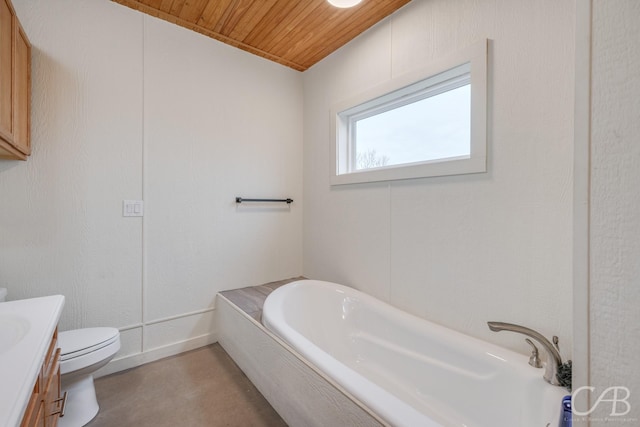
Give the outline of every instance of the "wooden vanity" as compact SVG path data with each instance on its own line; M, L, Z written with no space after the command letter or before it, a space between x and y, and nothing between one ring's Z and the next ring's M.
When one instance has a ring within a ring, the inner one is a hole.
M42 366L39 373L35 384L23 418L21 423L21 427L53 427L57 426L58 418L64 411L64 405L66 402L66 394L61 397L60 376L60 349L57 345L57 327L52 337Z
M64 303L64 295L51 296L4 302L0 303L0 379L0 427L52 427L57 425L58 419L64 408L65 398L61 396L60 381L60 350L58 346L58 336L57 327Z

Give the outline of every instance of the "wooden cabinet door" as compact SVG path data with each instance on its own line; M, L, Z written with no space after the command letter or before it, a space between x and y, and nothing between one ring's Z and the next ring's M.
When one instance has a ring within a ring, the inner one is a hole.
M48 375L47 383L44 391L45 395L45 399L44 403L45 409L45 425L48 427L54 427L57 425L61 407L60 397L61 393L60 374L60 354L61 350L58 348L55 352L53 363L53 365L49 367L50 371Z
M46 427L45 420L45 413L46 407L45 409L44 401L40 400L39 399L37 408L38 408L34 421L36 423L32 424L36 427Z
M60 356L61 350L57 346L57 339L58 333L56 328L53 335L42 366L34 387L34 390L22 420L20 427L57 427L59 416L64 403L60 397L61 391L60 374Z
M6 140L10 141L13 133L13 87L12 66L14 42L13 37L14 32L13 27L14 23L12 9L6 0L0 0L0 137Z
M27 155L31 154L30 135L30 83L31 77L30 60L31 48L28 39L16 17L14 15L14 26L16 33L14 48L14 80L13 88L14 92L13 115L14 146L23 153Z
M4 158L25 160L31 152L30 135L30 119L31 47L28 39L18 20L10 0L0 0L0 158Z
M38 392L35 390L29 402L22 422L20 427L34 427L38 426L39 418L42 418L43 410L43 403ZM42 422L39 423L42 425Z

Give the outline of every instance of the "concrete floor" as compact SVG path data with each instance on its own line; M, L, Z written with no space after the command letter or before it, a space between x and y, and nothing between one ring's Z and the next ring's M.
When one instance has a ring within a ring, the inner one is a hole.
M94 382L101 412L87 425L91 427L127 427L132 426L139 427L244 426L287 426L285 423L219 344L215 344L98 379Z

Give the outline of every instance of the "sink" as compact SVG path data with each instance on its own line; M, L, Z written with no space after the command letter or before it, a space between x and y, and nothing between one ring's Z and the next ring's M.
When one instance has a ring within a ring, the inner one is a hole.
M27 334L30 328L30 321L21 315L10 313L4 314L3 312L0 316L0 354L4 353L20 342Z

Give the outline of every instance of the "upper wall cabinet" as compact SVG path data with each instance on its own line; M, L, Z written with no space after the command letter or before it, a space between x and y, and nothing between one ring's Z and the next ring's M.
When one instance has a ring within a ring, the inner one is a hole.
M30 95L31 45L16 15L10 0L0 0L0 158L25 160L31 154L30 137Z

